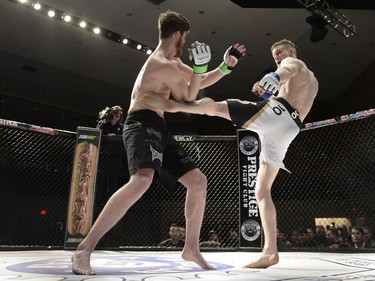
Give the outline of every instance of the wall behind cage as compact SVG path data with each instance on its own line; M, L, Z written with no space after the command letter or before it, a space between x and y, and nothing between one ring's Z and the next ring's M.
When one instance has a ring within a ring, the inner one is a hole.
M301 226L314 227L316 218L344 218L354 224L375 226L375 210L372 205L375 200L374 178L375 170L374 124L375 116L370 116L366 118L308 130L303 130L291 145L285 160L286 166L292 173L281 171L277 177L273 189L273 196L278 214L278 228L286 233L291 233ZM2 228L0 235L0 245L14 247L63 246L75 142L75 132L62 132L52 135L5 126L0 126L0 186L0 221ZM235 136L210 136L202 137L179 136L178 140L192 156L208 179L207 205L201 233L201 241L205 240L213 229L219 236L221 248L238 247L238 242L230 240L230 233L232 229L238 230L239 218L239 207L237 159L237 145ZM163 240L168 238L168 231L170 223L177 223L184 227L184 206L186 191L181 185L175 193L169 193L155 180L143 197L130 209L128 213L99 243L98 248L155 247ZM103 137L99 159L94 213L96 218L110 196L129 179L125 155L121 137L113 138Z

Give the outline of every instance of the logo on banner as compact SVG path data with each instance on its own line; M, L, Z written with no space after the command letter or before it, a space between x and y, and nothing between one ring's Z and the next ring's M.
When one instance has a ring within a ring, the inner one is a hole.
M248 241L255 241L260 236L261 232L261 228L260 224L256 221L251 219L244 221L241 226L241 233L243 238Z
M245 155L252 155L258 150L259 146L258 140L255 137L251 136L245 136L240 140L239 147L241 152Z

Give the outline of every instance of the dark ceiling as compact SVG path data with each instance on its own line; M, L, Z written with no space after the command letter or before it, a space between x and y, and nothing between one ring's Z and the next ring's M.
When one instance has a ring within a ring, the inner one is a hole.
M159 14L169 9L181 12L189 19L192 28L186 44L196 40L205 42L211 46L213 58L209 65L211 69L219 65L223 54L229 45L237 42L244 43L248 48L247 56L240 61L234 72L200 94L219 100L228 98L257 99L250 93L251 85L274 66L269 49L273 42L287 38L297 43L299 56L316 75L320 83L319 93L311 113L305 121L316 121L375 107L375 97L373 82L375 75L375 16L374 1L327 1L355 24L357 35L346 38L327 25L328 32L324 40L314 43L310 41L311 27L305 20L312 14L296 1L204 0L113 0L109 1L97 0L41 0L40 4L50 6L100 26L111 32L123 35L154 48L158 44L157 19ZM52 19L40 13L8 0L0 0L0 90L1 118L72 131L78 126L95 127L98 112L105 107L118 104L127 110L131 90L137 74L147 58L146 54L69 24ZM231 133L232 126L211 117L199 117L182 114L167 114L167 120L172 131L206 134ZM189 63L185 53L183 61Z

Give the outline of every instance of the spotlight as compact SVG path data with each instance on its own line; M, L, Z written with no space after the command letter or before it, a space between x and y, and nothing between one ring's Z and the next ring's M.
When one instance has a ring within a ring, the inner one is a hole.
M71 20L71 16L69 15L65 15L64 18L65 23L66 22L70 22Z
M306 17L306 22L310 24L312 27L312 31L310 36L310 40L315 43L320 41L323 40L328 32L327 28L325 26L327 23L322 16L321 16L317 14L313 14L313 15L307 18Z
M43 15L54 19L61 22L65 22L69 23L74 22L75 27L80 27L86 31L91 32L98 35L115 42L119 43L148 55L152 55L153 49L150 47L134 40L128 37L95 25L91 22L87 22L79 18L72 16L67 13L63 11L48 5L39 3L40 0L7 0L29 9L40 12L41 9ZM318 1L323 1L321 0L315 0Z
M36 10L40 10L41 8L41 7L40 3L36 2L38 3L33 4L34 9Z
M81 28L85 28L87 25L85 21L81 21L79 24L79 25Z
M51 10L48 11L48 16L52 18L53 17L55 16L55 11Z

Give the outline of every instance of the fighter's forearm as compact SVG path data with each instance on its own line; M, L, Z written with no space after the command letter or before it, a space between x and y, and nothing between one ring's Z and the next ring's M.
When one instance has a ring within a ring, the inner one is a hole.
M198 75L194 74L188 86L187 96L180 97L174 97L176 98L180 101L185 102L191 102L195 100L196 99L200 89L201 89L202 77L202 75Z
M219 80L225 76L225 74L217 68L203 75L202 80L200 85L200 89L203 89L212 85L219 81Z

